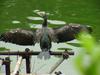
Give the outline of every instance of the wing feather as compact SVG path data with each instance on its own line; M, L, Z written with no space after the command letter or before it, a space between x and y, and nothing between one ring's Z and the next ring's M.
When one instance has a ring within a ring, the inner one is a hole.
M77 24L69 24L71 25L66 25L60 28L58 28L54 29L54 31L57 41L57 43L65 42L70 41L76 38L76 35L82 31L83 30L84 31L88 31L86 30L91 31L91 27L88 28L88 26Z
M34 40L35 42L35 33L34 32L30 30L26 30L18 28L16 29L12 29L9 31L2 34L1 35L0 40L3 41L12 43L22 45L34 45L35 44Z

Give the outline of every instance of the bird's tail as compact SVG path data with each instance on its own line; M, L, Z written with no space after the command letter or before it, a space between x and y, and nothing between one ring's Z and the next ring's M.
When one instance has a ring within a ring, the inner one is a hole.
M44 51L40 52L40 54L38 56L38 58L42 59L44 57L45 60L50 58L50 52L48 51Z

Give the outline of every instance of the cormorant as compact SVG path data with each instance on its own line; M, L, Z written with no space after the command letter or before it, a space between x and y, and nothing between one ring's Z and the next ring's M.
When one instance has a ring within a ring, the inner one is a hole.
M51 42L52 42L51 38L49 34L49 30L51 29L48 29L47 24L47 16L45 15L43 16L44 20L44 21L42 25L42 29L40 29L41 33L40 32L41 35L39 41L40 39L40 47L42 51L41 53L40 51L40 55L39 53L38 58L42 58L44 55L44 59L46 59L50 58L50 53L49 52L52 45ZM37 32L38 34L38 31ZM37 36L38 38L38 35Z
M42 53L41 51L38 57L41 58L44 56L44 59L46 59L50 58L50 54L48 53L50 53L50 49L52 46L52 42L60 43L70 41L76 38L76 35L82 31L86 31L90 33L91 31L92 33L92 28L89 26L77 24L72 24L66 25L62 27L58 28L50 28L46 25L48 25L47 22L47 16L46 13L43 17L44 21L43 20L42 28L35 30L28 30L22 29L16 28L18 29L13 29L4 33L1 34L0 39L2 41L9 42L21 45L35 45L35 43L40 43L40 47L42 51Z

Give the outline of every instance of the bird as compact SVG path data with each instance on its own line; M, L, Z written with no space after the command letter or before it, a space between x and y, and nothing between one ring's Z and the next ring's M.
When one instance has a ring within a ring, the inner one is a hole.
M47 16L45 15L43 16L44 20L44 21L42 25L42 29L37 30L36 34L37 33L41 33L36 35L38 36L37 37L41 36L39 37L41 38L36 40L38 40L39 43L40 41L40 47L42 51L41 53L40 51L40 55L39 53L38 58L42 59L44 55L44 59L49 59L50 57L50 50L52 46L51 42L52 42L50 34L51 33L51 35L53 35L52 32L51 30L53 30L48 28L47 23ZM51 32L50 32L50 31L51 31Z
M21 45L33 45L33 46L37 43L41 44L40 45L41 50L42 50L38 56L38 58L42 59L44 56L44 59L48 59L50 58L50 54L51 50L50 50L52 46L52 42L60 44L58 43L62 43L76 39L76 37L81 31L85 31L89 33L93 32L92 31L92 27L88 25L83 25L72 23L65 25L61 27L56 28L52 28L48 27L48 23L47 21L48 17L45 13L43 16L43 19L42 28L39 28L35 30L28 30L19 28L13 29L10 30L6 32L1 34L0 37L0 41L2 41L16 44Z

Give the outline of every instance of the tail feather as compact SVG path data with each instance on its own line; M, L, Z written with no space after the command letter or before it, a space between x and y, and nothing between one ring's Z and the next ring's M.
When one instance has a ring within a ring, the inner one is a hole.
M44 54L44 52L40 52L40 53L37 57L41 59L43 58Z
M49 51L42 51L44 52L40 52L40 55L39 53L38 58L42 59L44 56L45 61L46 60L50 58L50 54Z
M50 58L50 54L49 51L46 51L44 55L44 59L46 60Z

